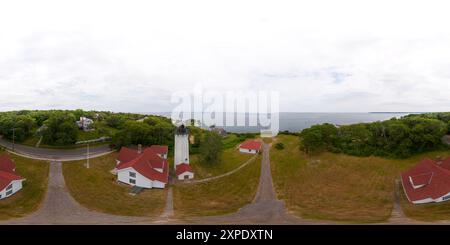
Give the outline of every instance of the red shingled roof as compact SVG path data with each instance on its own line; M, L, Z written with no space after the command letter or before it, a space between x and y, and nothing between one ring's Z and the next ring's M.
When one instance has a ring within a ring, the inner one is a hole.
M162 145L151 145L148 149L153 151L154 152L158 154L168 154L168 146Z
M137 150L128 148L126 147L122 147L120 150L119 154L117 158L120 162L126 162L130 161L134 159L140 155Z
M445 169L450 170L450 157L448 158L447 158L444 160L440 162L438 162L439 166Z
M14 172L15 168L16 168L14 163L8 155L0 155L0 171L13 172Z
M17 180L22 180L23 178L15 173L15 165L12 161L8 155L0 155L0 191L7 187L12 181Z
M185 163L183 163L176 166L176 174L177 176L182 174L186 172L190 172L193 173L192 169L189 164Z
M409 201L414 202L430 198L431 199L436 199L442 197L450 192L450 171L438 165L438 163L430 159L425 159L417 165L401 174L403 187Z
M0 171L0 191L7 187L12 181L17 180L23 180L23 178L17 174L4 171Z
M142 175L151 180L157 180L164 183L168 183L168 165L167 160L161 158L153 151L148 148L142 154L138 154L135 158L131 160L126 162L122 162L117 166L117 170L125 169L130 167L134 169ZM157 169L163 169L163 172L159 172ZM121 151L128 148L122 147ZM132 152L126 150L123 152Z
M256 140L247 140L241 144L240 147L240 148L244 149L253 150L260 150L261 146L261 142Z

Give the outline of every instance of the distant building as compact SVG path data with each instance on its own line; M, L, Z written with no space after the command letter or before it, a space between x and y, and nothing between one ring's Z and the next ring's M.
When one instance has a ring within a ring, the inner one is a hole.
M80 129L85 130L83 131L87 131L90 130L92 125L95 122L91 119L86 117L80 117L80 120L78 121L76 121L76 123Z
M239 148L240 152L244 153L257 154L260 150L262 145L260 141L254 140L247 140L240 144Z
M174 149L175 153L174 160L174 164L176 175L179 180L190 179L194 178L194 174L192 170L189 165L189 130L184 125L180 125L175 131L175 145Z
M121 148L117 161L117 165L115 171L117 174L118 181L129 185L144 188L164 188L168 182L169 172L169 166L167 160L168 147L166 146L153 145L143 150L139 145L137 150L124 147Z
M227 135L227 134L226 130L222 128L212 127L211 130L212 132L216 132L218 134L223 137L226 137Z
M14 163L8 155L0 155L0 200L11 196L17 192L22 189L22 183L25 179L16 173L16 167Z
M430 159L425 159L415 166L401 174L403 189L409 201L414 204L435 203L450 200L450 157L442 161L434 161Z

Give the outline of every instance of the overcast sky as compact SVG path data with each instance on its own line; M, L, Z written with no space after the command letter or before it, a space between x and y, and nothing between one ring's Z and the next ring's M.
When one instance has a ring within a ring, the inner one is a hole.
M0 110L33 109L86 109L140 112L169 111L176 105L170 104L171 94L178 90L189 90L196 84L202 84L204 89L226 91L258 89L280 91L280 111L322 112L413 111L450 111L450 5L442 1L423 0L331 1L211 1L134 1L61 1L27 1L13 0L0 2Z

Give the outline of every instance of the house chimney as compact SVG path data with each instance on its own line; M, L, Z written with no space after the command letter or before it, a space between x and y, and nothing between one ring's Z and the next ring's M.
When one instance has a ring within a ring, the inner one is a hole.
M141 154L142 152L142 145L140 144L138 144L138 153Z

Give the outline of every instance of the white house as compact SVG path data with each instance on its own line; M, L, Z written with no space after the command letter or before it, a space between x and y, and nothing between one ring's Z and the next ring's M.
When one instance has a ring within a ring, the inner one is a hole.
M257 154L260 151L261 147L261 142L256 140L246 140L245 142L241 143L241 145L239 147L239 151L243 153Z
M117 159L117 165L115 171L117 174L117 179L119 182L134 186L145 188L165 188L165 185L168 183L169 169L168 163L166 159L160 156L161 155L167 156L167 152L161 151L158 153L153 151L156 148L149 147L142 151L139 149L135 150L124 147L123 146Z
M22 183L25 179L20 176L16 173L16 169L15 165L10 158L6 155L1 155L0 158L0 200L11 196L17 192L22 189Z
M183 163L178 165L177 164L176 171L176 175L178 179L178 180L182 180L193 179L194 178L194 174L189 164Z
M194 179L194 174L189 164L189 131L183 124L176 129L175 133L174 162L175 172L179 180Z
M443 161L434 161L430 159L425 159L415 166L401 174L403 189L409 201L414 204L436 203L450 200L450 158L448 158Z
M90 129L92 124L95 122L91 119L86 117L80 117L80 120L76 122L79 128L84 130L86 131Z

